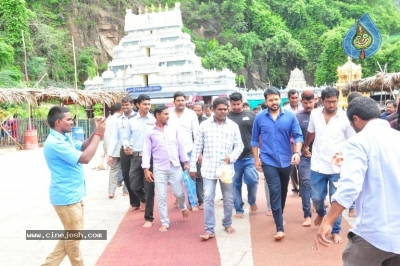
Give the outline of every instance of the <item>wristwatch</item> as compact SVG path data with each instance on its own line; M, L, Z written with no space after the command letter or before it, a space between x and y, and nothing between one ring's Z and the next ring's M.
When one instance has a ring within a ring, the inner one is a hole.
M298 154L301 158L302 153L301 155L301 152L296 151L295 154Z

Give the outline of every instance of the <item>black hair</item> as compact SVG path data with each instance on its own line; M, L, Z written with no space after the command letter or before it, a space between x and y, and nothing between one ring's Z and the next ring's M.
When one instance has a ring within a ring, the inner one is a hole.
M261 105L261 109L264 110L268 108L268 106L264 101Z
M339 98L339 90L337 88L330 86L327 87L321 91L321 99L324 100L326 98L335 97Z
M353 91L355 92L350 92L348 96L347 97L347 102L348 104L354 99L358 97L362 97L362 94L359 92Z
M122 106L121 102L118 102L114 104L113 109L116 113L117 112L121 110L122 108Z
M121 102L124 103L128 103L128 102L132 104L134 104L134 101L132 97L130 96L126 96L122 98Z
M214 99L213 104L213 109L216 109L217 106L221 104L223 104L227 106L228 107L229 105L228 100L225 98L217 97L219 98Z
M298 94L297 90L293 89L292 89L288 91L288 97L289 99L291 95Z
M65 113L71 112L70 111L67 107L61 106L54 106L48 111L47 121L50 127L50 128L54 129L56 120L60 120L63 119Z
M310 90L306 90L302 92L301 96L301 100L305 100L307 101L314 100L314 92Z
M253 111L258 110L260 109L258 107L254 107L253 110Z
M212 110L212 105L210 104L206 104L205 107L205 109L210 108L208 109Z
M157 116L155 115L160 114L165 110L169 108L164 104L159 104L161 105L157 105L154 110L154 117L157 118Z
M243 107L247 107L245 106L250 107L249 103L245 102L243 103Z
M142 94L138 96L137 100L137 104L139 104L143 101L150 101L150 97L148 95Z
M278 95L280 98L280 94L279 90L275 87L271 87L267 88L264 92L264 98L267 99L267 96L270 95Z
M241 93L237 92L232 93L229 97L229 100L232 101L243 101L243 97Z
M193 108L195 106L200 106L203 111L204 109L204 104L200 102L195 102L192 107Z
M396 101L392 100L388 100L386 103L386 105L389 104L393 104L394 108L398 107L397 106L397 105Z
M349 105L347 111L347 116L350 121L354 121L353 117L354 115L360 117L362 120L367 121L376 118L380 118L381 113L379 108L376 102L372 99L371 98L362 96L363 97L358 97L352 100Z
M185 99L185 94L183 92L179 91L178 91L173 95L174 102L175 101L177 97L184 97Z

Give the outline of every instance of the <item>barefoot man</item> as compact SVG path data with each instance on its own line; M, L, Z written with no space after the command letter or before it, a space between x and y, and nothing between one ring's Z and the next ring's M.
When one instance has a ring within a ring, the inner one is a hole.
M149 112L151 105L151 101L149 95L142 94L138 96L136 104L138 111L136 115L129 118L128 125L129 130L127 132L123 137L123 141L122 142L128 155L132 155L129 176L131 189L144 204L145 218L145 222L142 227L147 228L151 227L154 219L153 215L154 201L154 182L146 182L144 175L144 171L141 166L142 162L142 152L145 132L149 129L153 129L155 122L155 117Z
M324 200L327 194L327 187L329 183L329 196L331 197L336 190L335 183L339 180L340 174L332 165L332 160L335 154L342 151L344 145L348 138L354 135L355 131L351 126L345 112L337 108L339 92L335 87L328 87L321 92L323 108L315 109L311 112L306 140L304 145L303 154L307 157L311 155L309 148L311 141L314 140L310 167L311 171L310 182L311 182L312 198L314 206L318 215L314 221L315 226L320 225L326 212L326 208L324 204ZM335 221L332 232L334 243L343 243L343 239L339 234L341 230L341 214Z
M332 199L332 205L329 213L325 216L319 229L315 243L317 250L322 246L329 246L331 242L327 238L331 233L334 222L344 209L350 207L356 200L356 223L348 234L348 242L342 256L344 266L354 266L377 265L387 266L392 265L400 265L400 209L398 205L398 196L400 189L400 153L395 151L400 151L400 132L391 129L387 121L380 119L380 111L375 101L367 97L357 97L351 101L347 111L347 116L352 126L358 133L347 141L343 150L344 159L341 171L341 177L337 184L337 190Z
M234 206L236 211L235 218L243 218L244 208L243 210L242 189L243 179L248 191L247 197L251 212L257 211L256 198L259 179L259 176L254 164L254 160L252 152L252 148L250 144L254 119L255 115L253 112L244 110L243 107L243 99L242 94L238 92L234 92L230 96L231 111L228 114L228 118L235 122L239 127L244 148L238 159L234 164L235 173L233 183L234 181Z
M268 107L256 116L254 123L252 134L251 144L256 167L259 172L263 171L266 181L265 185L268 185L270 194L271 206L276 227L276 231L275 240L280 240L285 237L284 229L283 212L285 205L290 174L292 164L298 164L300 161L300 153L303 142L302 132L298 122L293 112L280 107L280 93L276 87L270 87L264 91L265 102ZM295 153L293 155L290 140L291 136L293 136L296 147ZM260 156L259 153L260 141L261 143Z
M190 175L193 179L197 177L197 172L196 163L201 153L203 153L201 171L203 179L204 197L204 210L205 232L200 237L204 240L215 237L215 210L214 205L216 184L219 178L216 174L217 169L222 163L231 164L235 162L240 155L243 149L243 145L239 129L236 123L227 118L228 108L228 101L224 98L216 98L213 102L214 115L209 119L201 123L197 134L195 138L194 147L190 163ZM221 189L223 197L224 215L222 224L228 234L233 234L235 231L232 226L233 196L233 183L224 183L220 182Z
M189 171L188 161L189 159L185 151L183 142L177 129L168 125L169 113L168 107L164 105L157 105L154 111L154 115L156 120L154 127L146 132L144 139L142 158L142 166L145 176L147 182L154 182L161 224L159 231L165 232L169 229L170 223L167 207L167 187L169 182L172 192L178 201L178 205L182 213L184 218L188 217L189 213L185 203L185 197L182 185L182 171L180 162L184 163L184 169ZM150 171L150 163L151 157L153 160L153 172Z

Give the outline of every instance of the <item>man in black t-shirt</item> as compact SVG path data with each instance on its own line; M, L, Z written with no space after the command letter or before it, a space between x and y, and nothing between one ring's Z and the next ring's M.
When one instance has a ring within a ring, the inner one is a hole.
M259 177L256 169L251 147L250 143L251 141L253 124L255 116L254 112L243 110L243 98L241 94L237 92L230 94L230 102L232 111L228 112L228 118L235 122L239 127L244 148L243 151L238 159L234 164L235 174L233 179L234 185L234 206L236 211L235 218L243 218L243 213L244 213L242 196L241 192L242 190L243 176L244 178L244 182L247 186L248 194L248 202L250 206L250 210L253 212L257 211L256 198Z
M302 226L307 227L311 227L311 205L310 201L311 195L311 190L310 177L311 173L310 169L311 157L307 157L303 154L300 161L299 166L300 192L301 197L302 201L302 205L304 214L304 221ZM303 136L305 142L308 126L311 112L314 108L314 93L310 90L306 90L301 95L301 101L303 109L297 112L296 114ZM312 142L309 147L310 153L312 149Z

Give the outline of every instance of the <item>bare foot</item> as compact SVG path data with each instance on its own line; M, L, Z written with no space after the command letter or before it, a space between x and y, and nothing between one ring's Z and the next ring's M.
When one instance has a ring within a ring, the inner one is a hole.
M350 217L355 217L356 215L355 209L350 209L348 215Z
M278 232L277 233L274 237L276 241L280 240L285 237L285 233L280 231Z
M175 200L174 205L174 207L178 207L178 200Z
M203 204L199 204L199 208L200 210L204 210L204 205Z
M318 215L314 220L314 225L317 226L318 226L322 223L323 217L322 217Z
M244 217L243 213L236 213L234 217L237 218L243 218Z
M195 212L199 211L199 208L197 206L193 206L195 207L192 207L192 211Z
M142 203L141 201L140 205L139 209L140 207L140 211L145 211L145 209L146 203Z
M310 227L311 225L311 217L306 217L304 222L302 224L303 227Z
M256 204L252 205L250 207L251 212L255 212L259 209L258 208Z
M336 244L340 244L344 242L343 238L338 234L332 234L333 240L334 243Z
M189 215L189 211L190 210L186 209L182 211L183 218L187 218Z
M110 198L114 198L114 194L109 194L109 198L112 199Z
M168 227L166 225L162 225L159 229L160 232L167 232L168 231Z
M123 196L128 196L130 194L128 193L123 193Z
M140 208L138 207L134 207L130 205L129 204L129 208L128 211L132 211L137 210Z
M272 215L272 210L268 210L266 213L266 216L272 216L273 214Z
M211 238L214 238L215 236L216 235L206 232L204 234L200 235L200 238L203 240L207 240Z
M144 228L148 228L152 227L153 222L149 221L145 221L145 222L142 227Z
M235 232L234 228L231 226L227 226L226 228L225 226L225 231L229 234L234 234Z

